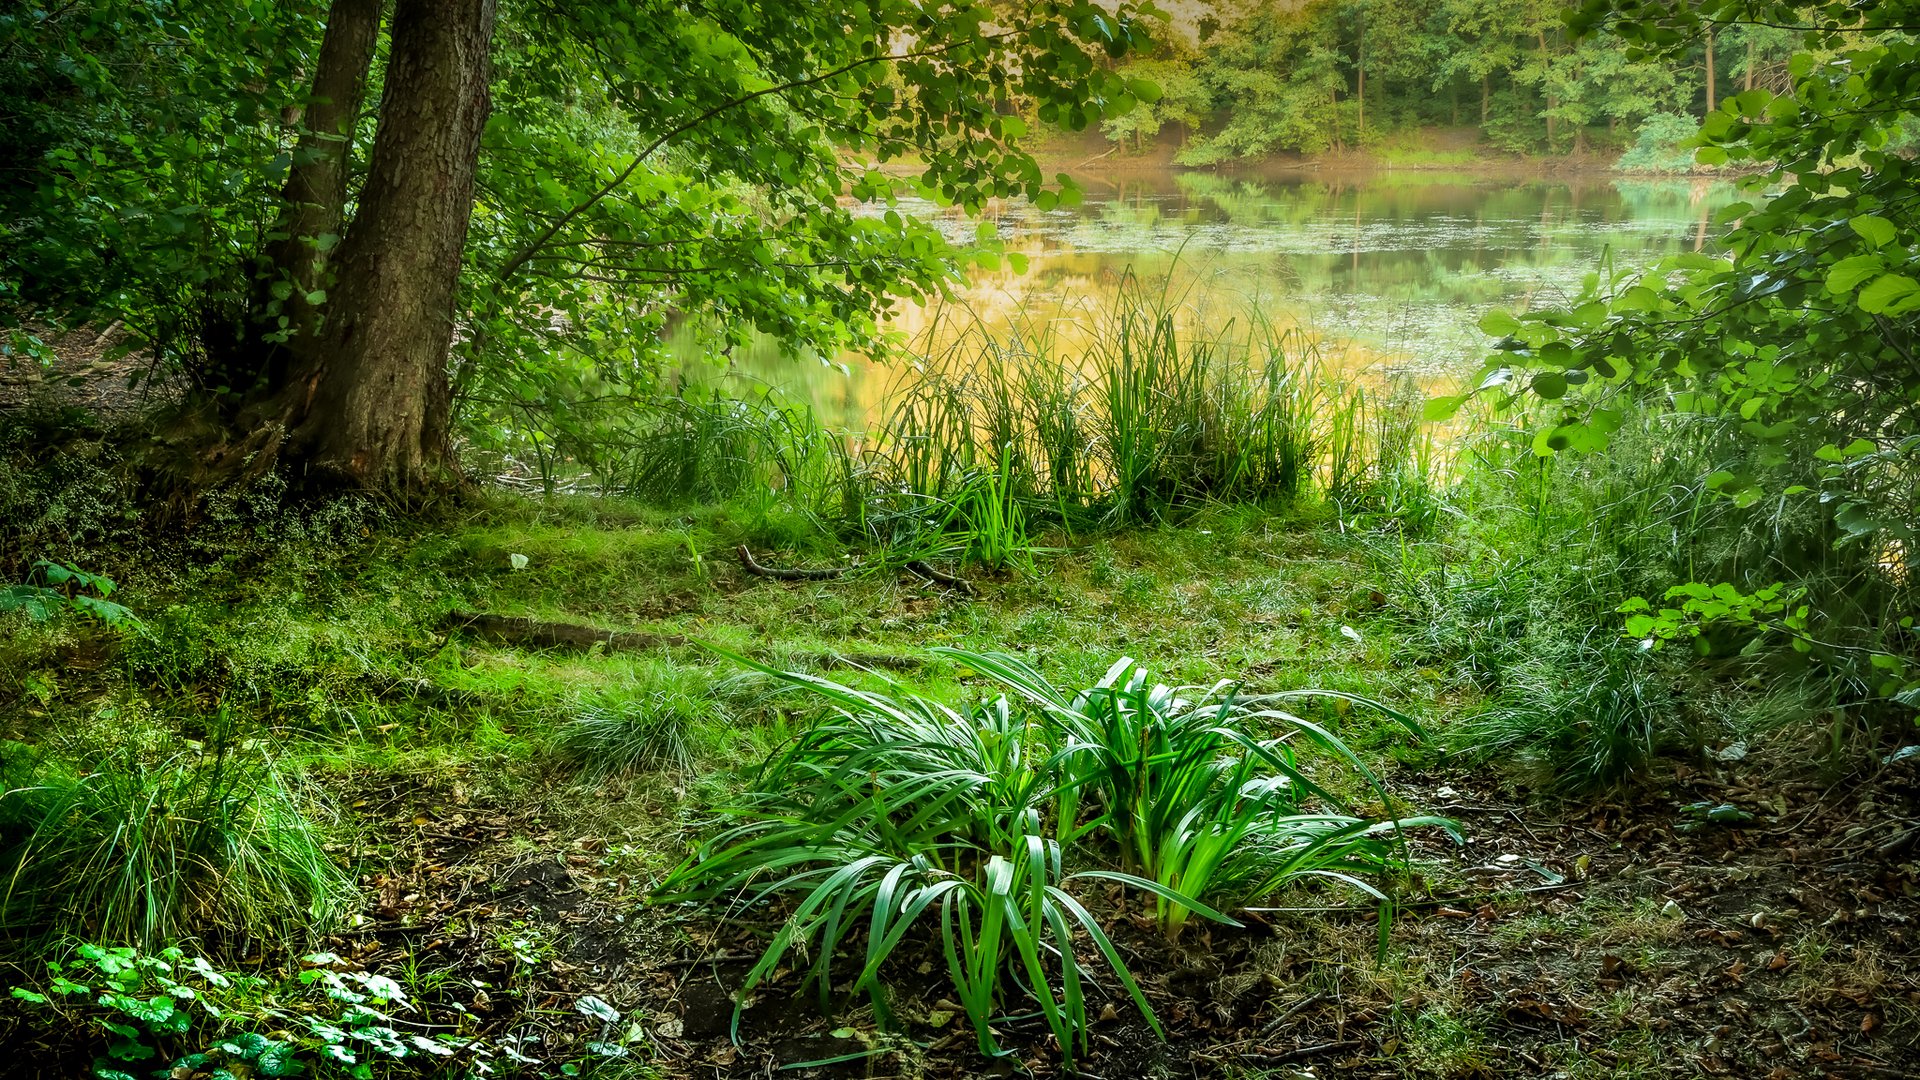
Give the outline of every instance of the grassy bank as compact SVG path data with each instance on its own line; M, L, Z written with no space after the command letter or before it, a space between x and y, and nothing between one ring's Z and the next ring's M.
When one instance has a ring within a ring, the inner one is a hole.
M428 525L334 512L333 538L237 549L202 566L140 559L109 566L144 630L117 633L78 615L9 625L2 663L11 767L99 775L131 750L165 770L222 754L298 809L356 885L333 928L255 924L243 910L200 925L180 943L233 974L267 979L191 1031L286 1030L287 1018L325 1014L293 971L390 977L413 1011L386 1010L427 1034L482 1037L496 1071L555 1076L565 1064L602 1075L724 1074L843 1058L799 1073L925 1075L968 1067L974 1044L930 957L892 968L891 1029L858 1000L821 1014L794 974L768 972L730 1041L731 998L771 925L743 910L644 903L650 890L754 783L760 761L819 709L692 642L710 641L775 666L879 690L900 680L941 701L977 698L991 683L930 645L1010 650L1063 686L1091 685L1120 653L1179 683L1242 679L1248 693L1319 687L1379 698L1434 729L1424 742L1378 714L1328 703L1308 713L1381 772L1397 810L1437 810L1463 819L1468 846L1424 834L1414 841L1422 876L1383 932L1370 899L1336 883L1297 887L1239 918L1247 929L1196 928L1170 946L1119 897L1080 889L1114 933L1172 1041L1161 1044L1110 979L1094 992L1091 1067L1181 1072L1220 1055L1291 1054L1346 1075L1536 1075L1528 1060L1578 1076L1666 1075L1718 1025L1713 1007L1662 1022L1656 1002L1736 1000L1760 1018L1806 1011L1841 1030L1887 1025L1824 1047L1882 1054L1912 1034L1894 944L1870 929L1894 899L1841 926L1782 892L1804 871L1758 858L1742 828L1695 817L1701 793L1765 822L1829 821L1837 811L1811 786L1778 806L1737 794L1748 766L1665 769L1655 800L1554 810L1457 763L1451 735L1491 697L1482 678L1444 660L1435 627L1411 622L1394 541L1352 530L1324 511L1211 510L1171 525L1073 542L1053 534L1042 573L974 576L972 598L893 570L807 583L751 575L727 552L745 542L785 566L839 562L827 548L765 551L771 536L726 508L669 512L602 500L533 501L504 496ZM83 1001L55 999L69 1023L20 1001L6 1019L9 1046L58 1048L43 1073L79 1071L110 1043L88 1038ZM515 645L470 624L473 612L633 633L620 648ZM1020 1061L1047 1070L1057 1054L1039 1016L995 1024ZM1727 850L1758 860L1748 889L1716 899L1711 866ZM15 952L12 982L47 990L41 957L69 955L56 938ZM77 896L55 923L82 940L106 933ZM1721 1039L1722 1061L1764 1063L1767 1051ZM1751 971L1721 991L1697 968ZM1363 784L1340 792L1382 810ZM1347 775L1320 759L1312 776ZM339 959L294 963L308 949Z

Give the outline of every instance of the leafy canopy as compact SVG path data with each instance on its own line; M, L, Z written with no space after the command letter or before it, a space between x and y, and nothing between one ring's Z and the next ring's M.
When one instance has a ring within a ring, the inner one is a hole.
M966 258L998 259L990 234L954 238L885 204L910 191L976 211L989 199L1023 195L1044 206L1078 197L1064 176L1047 177L1021 143L1037 123L1078 129L1122 115L1153 89L1110 70L1110 60L1145 46L1144 7L1107 10L1088 2L926 4L905 0L766 6L733 0L688 7L659 0L610 0L588 4L504 3L493 45L492 105L457 305L457 388L470 430L645 391L660 368L668 317L701 316L726 341L759 331L803 353L882 346L881 318L895 302L944 290ZM258 253L270 242L327 13L320 3L252 4L244 15L177 0L106 0L24 12L0 21L1 162L15 178L0 198L0 308L17 328L119 321L163 362L195 374L207 327L246 319ZM373 135L375 107L366 109L348 151L356 182Z

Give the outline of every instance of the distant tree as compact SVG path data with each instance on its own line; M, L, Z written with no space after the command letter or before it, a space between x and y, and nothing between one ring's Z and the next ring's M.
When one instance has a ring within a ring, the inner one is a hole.
M1168 124L1178 125L1183 143L1193 138L1212 111L1212 99L1207 87L1195 69L1197 63L1189 57L1135 61L1120 69L1124 77L1152 85L1158 93L1157 99L1142 98L1141 104L1126 113L1102 120L1102 132L1112 141L1130 146L1135 153L1142 151L1148 143L1158 139Z

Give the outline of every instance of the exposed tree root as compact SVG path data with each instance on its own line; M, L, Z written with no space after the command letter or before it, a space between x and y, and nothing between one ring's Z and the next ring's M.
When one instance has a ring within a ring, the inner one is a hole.
M736 550L745 569L753 575L779 580L827 580L839 578L845 574L845 568L789 569L767 567L757 562L748 547L742 543Z
M905 569L923 578L948 587L964 595L971 597L977 594L969 580L938 570L923 560L913 560L904 564Z
M772 579L793 581L838 579L846 574L846 568L781 568L769 567L757 561L748 547L742 544L736 550L744 568L751 574ZM905 569L921 578L952 589L966 596L973 596L977 593L969 580L938 570L923 560L915 559L903 564Z
M638 651L698 644L684 635L617 631L577 623L555 622L477 612L453 611L444 618L442 625L447 630L470 632L493 642L529 648L562 648L586 650L600 644L610 651ZM807 657L793 656L790 660L806 660L823 667L907 671L923 666L923 657L885 653L828 653Z

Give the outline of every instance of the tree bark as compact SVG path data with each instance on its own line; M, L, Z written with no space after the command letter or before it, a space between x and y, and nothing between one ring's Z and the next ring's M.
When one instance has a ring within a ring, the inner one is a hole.
M269 285L285 280L292 290L282 304L264 303L260 313L273 321L266 332L282 331L296 339L310 338L317 327L318 309L305 301L308 294L328 288L327 268L330 251L340 240L348 194L351 143L366 91L367 79L379 34L383 0L332 0L309 99L302 112L303 125L282 196L286 205L264 254Z
M449 444L450 389L447 364L453 333L454 301L471 212L480 139L489 111L490 44L496 15L495 0L398 0L392 20L390 54L377 132L357 212L336 255L337 286L326 304L324 332L283 393L288 452L311 484L359 487L410 500L448 485L459 475Z
M1705 96L1706 110L1709 114L1716 109L1716 79L1714 37L1711 25L1705 28L1704 40L1705 52Z
M1357 133L1356 143L1363 146L1365 138L1366 86L1365 61L1365 7L1360 10L1356 49L1357 95L1358 102Z
M323 312L306 297L329 289L328 262L339 241L348 197L352 143L379 34L384 0L332 0L315 68L306 99L283 109L283 123L297 131L280 209L250 267L252 278L241 312L212 308L205 312L202 340L207 356L195 376L215 414L229 421L264 394L271 394L285 382L293 353L312 349Z
M1550 56L1547 35L1544 29L1538 32L1538 42L1542 68L1542 82L1545 95L1545 116L1547 145L1549 152L1553 151L1556 137L1556 125L1558 101L1551 88L1552 71L1549 60Z

